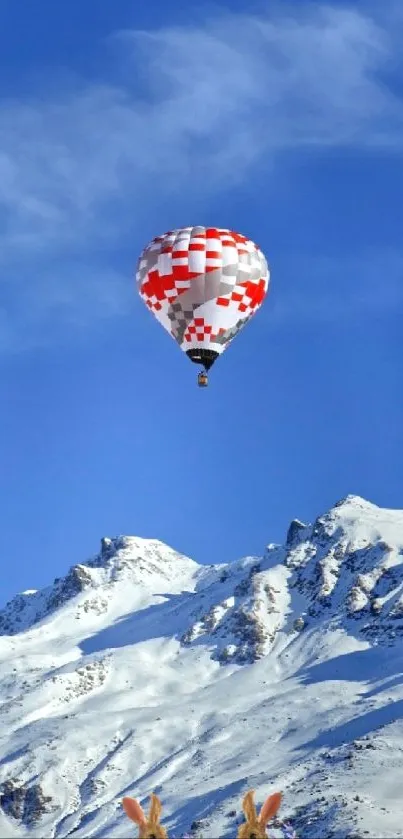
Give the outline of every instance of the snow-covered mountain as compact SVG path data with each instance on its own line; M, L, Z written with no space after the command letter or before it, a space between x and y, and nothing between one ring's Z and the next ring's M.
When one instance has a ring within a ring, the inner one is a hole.
M201 566L158 541L127 537L102 540L100 553L42 591L29 590L15 597L0 613L0 836L5 837L131 837L135 831L121 808L122 795L133 795L148 806L149 793L156 790L163 802L163 819L170 836L232 837L237 833L243 793L254 787L259 804L270 791L284 790L281 818L290 820L300 837L397 837L403 834L401 795L403 780L403 511L386 510L350 495L310 525L292 521L284 546L269 544L262 557L247 557L227 565Z

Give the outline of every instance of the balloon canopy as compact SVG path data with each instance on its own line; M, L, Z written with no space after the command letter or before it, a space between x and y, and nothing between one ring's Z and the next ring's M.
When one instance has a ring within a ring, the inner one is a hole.
M146 246L139 259L136 276L139 293L145 304L193 362L203 365L207 371L260 307L267 293L270 279L269 269L265 257L256 244L239 233L219 228L207 228L198 226L175 229L155 238Z

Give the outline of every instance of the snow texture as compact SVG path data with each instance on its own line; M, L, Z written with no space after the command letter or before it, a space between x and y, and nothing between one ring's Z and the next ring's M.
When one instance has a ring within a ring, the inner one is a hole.
M280 814L304 838L402 837L403 741L403 511L386 510L350 495L310 525L292 521L284 546L269 544L262 557L249 557L224 565L204 567L157 541L129 537L103 538L100 553L42 591L30 590L16 596L0 613L0 836L5 837L99 837L131 837L137 832L120 807L123 795L132 795L148 808L149 792L156 791L163 803L162 821L171 836L233 837L242 819L241 800L247 789L254 788L259 806L270 792L282 789L284 796ZM273 837L282 835L276 822L269 832Z

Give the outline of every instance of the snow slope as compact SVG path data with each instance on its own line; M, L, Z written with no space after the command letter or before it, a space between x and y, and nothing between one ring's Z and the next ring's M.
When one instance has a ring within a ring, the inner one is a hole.
M204 567L157 541L126 537L102 540L100 553L42 591L27 591L13 599L0 613L0 836L5 837L131 837L136 831L121 810L122 795L133 795L147 805L150 791L155 790L164 802L163 819L170 836L232 837L237 833L242 795L252 786L259 804L270 791L284 790L281 818L290 820L300 837L399 837L403 832L400 795L403 788L403 511L384 510L350 495L310 525L292 521L284 547L270 544L262 557L248 557L226 565Z

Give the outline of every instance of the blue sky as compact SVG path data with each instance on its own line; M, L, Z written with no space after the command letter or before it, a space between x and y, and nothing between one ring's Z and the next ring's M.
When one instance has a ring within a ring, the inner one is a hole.
M261 552L268 541L282 541L291 518L311 520L347 493L357 493L382 506L402 507L403 447L403 254L401 221L403 184L402 11L398 4L365 4L251 3L244 0L194 6L186 2L75 0L62 4L42 0L41 5L4 0L0 6L0 128L0 499L3 566L1 601L26 588L39 588L97 551L101 536L122 533L159 538L204 564ZM213 368L207 392L195 387L196 369L137 299L133 279L138 254L150 238L170 228L198 224L233 228L253 238L265 252L272 271L271 293L261 311Z

